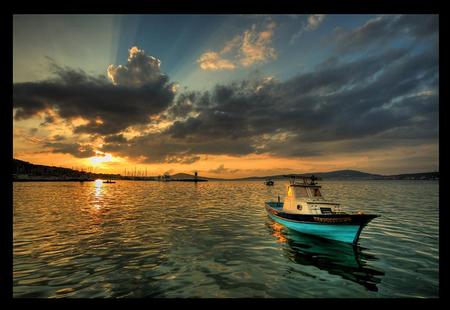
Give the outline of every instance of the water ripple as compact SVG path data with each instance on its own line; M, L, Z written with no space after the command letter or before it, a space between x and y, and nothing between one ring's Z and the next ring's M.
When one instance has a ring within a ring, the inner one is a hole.
M381 214L363 230L359 245L353 246L303 235L289 230L271 220L264 211L264 201L284 196L285 184L277 181L274 187L267 187L261 182L211 182L198 184L119 181L115 184L41 183L14 183L13 202L14 222L13 243L13 294L17 297L226 297L438 297L439 260L438 233L439 211L437 182L411 181L323 182L323 190L328 198L340 201L345 210Z

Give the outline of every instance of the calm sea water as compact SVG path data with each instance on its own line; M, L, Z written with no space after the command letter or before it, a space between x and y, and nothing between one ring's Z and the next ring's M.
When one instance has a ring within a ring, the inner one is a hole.
M357 247L295 233L272 221L266 214L263 202L285 196L285 183L280 181L270 188L259 182L207 182L203 183L118 181L114 184L57 182L27 183L13 183L13 297L297 297L301 298L330 297L438 297L439 259L438 238L439 184L435 181L322 181L324 197L341 201L344 210L382 214L364 229Z

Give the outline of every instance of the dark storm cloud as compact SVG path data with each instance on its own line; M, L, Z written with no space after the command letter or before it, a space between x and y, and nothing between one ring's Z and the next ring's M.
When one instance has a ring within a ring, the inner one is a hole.
M91 146L84 146L80 144L76 143L72 143L50 142L46 142L45 141L44 146L50 148L51 148L53 153L57 153L70 154L78 158L86 158L91 157L97 155Z
M439 15L402 15L395 21L394 27L397 27L408 33L410 35L418 38L420 37L424 37L436 34L438 32L439 22Z
M116 143L120 144L123 143L127 143L127 139L121 134L117 134L119 135L111 135L107 136L104 138L104 142L109 143Z
M303 74L284 82L278 82L260 77L226 85L218 85L210 92L184 92L166 112L175 122L161 133L148 134L125 141L120 137L107 138L103 150L133 157L145 156L147 162L194 162L198 154L232 155L237 156L255 153L267 153L285 156L310 156L346 152L355 152L402 145L416 145L430 141L435 141L438 134L438 59L436 54L429 50L417 55L404 50L391 50L384 53L348 62L342 62L336 59L318 67L315 71Z
M342 52L354 50L370 46L380 46L396 38L401 35L405 35L417 39L432 36L438 34L439 24L439 15L386 15L370 20L363 25L351 31L345 31L339 28L335 33L336 37L337 49Z
M304 119L302 123L313 129L308 131L304 139L319 140L328 140L361 137L378 133L394 127L418 125L414 117L421 115L429 122L437 120L438 101L437 96L419 96L420 102L427 102L419 105L419 99L413 100L412 95L426 89L432 89L437 93L438 65L437 57L430 53L425 53L420 55L411 56L407 55L393 61L384 64L380 62L378 68L372 72L366 70L365 75L360 76L358 82L354 81L349 85L342 86L343 90L330 95L318 96L313 109L304 112L311 116ZM349 75L353 75L351 68L347 68ZM364 71L365 66L359 71ZM427 113L431 111L436 114Z
M105 143L100 151L136 158L140 158L143 162L154 163L192 163L201 159L199 154L205 154L222 155L224 154L238 156L252 153L256 150L249 144L248 140L240 139L236 140L226 139L193 139L175 138L165 133L152 133L136 137L125 141L115 142L118 137L113 137L105 139Z
M90 76L83 71L66 68L53 64L52 67L55 77L49 80L14 84L13 97L15 112L15 118L19 120L29 118L41 112L53 109L62 119L72 119L78 117L86 118L90 123L74 128L76 133L108 134L117 133L133 125L148 124L150 116L157 115L167 108L174 98L174 93L167 77L159 72L159 67L154 63L158 60L150 56L146 56L142 51L131 48L128 66L110 67L108 73L114 84L102 76L96 77ZM44 124L53 121L50 117Z
M173 118L179 117L179 116L183 117L187 115L189 113L194 111L197 107L192 106L194 102L196 102L198 107L198 98L200 94L199 92L189 91L188 92L182 93L178 95L176 100L172 106L168 109L168 115L169 115Z
M51 115L45 115L44 120L41 124L40 122L40 126L43 127L47 126L47 125L55 122L55 117Z
M298 76L284 83L268 82L258 91L255 83L244 81L243 83L217 86L209 97L210 103L192 104L200 115L176 122L166 132L177 138L188 137L251 137L267 133L273 133L276 129L293 131L299 134L304 134L305 138L315 133L314 139L322 140L363 136L376 133L409 121L421 111L421 105L410 102L411 99L401 97L425 89L436 88L438 63L436 57L431 52L412 56L403 50L395 50L368 58L347 63L338 63L325 69ZM425 106L433 111L437 111L437 100L432 100ZM389 102L397 97L399 101L390 108L385 107ZM263 81L258 82L263 85Z

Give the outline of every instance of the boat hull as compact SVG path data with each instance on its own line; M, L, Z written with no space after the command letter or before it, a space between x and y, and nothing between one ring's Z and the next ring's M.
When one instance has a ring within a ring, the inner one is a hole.
M356 244L359 238L361 231L368 222L378 215L350 214L316 215L314 214L303 215L291 214L281 212L281 208L272 207L272 205L278 203L266 203L266 209L270 217L275 221L290 229L303 233L313 235L324 238L352 244Z

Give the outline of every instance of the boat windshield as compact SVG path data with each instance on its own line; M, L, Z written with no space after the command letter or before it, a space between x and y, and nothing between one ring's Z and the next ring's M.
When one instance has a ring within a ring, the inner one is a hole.
M296 186L294 187L295 195L298 198L304 197L308 197L308 195L305 187L300 186Z
M313 195L313 197L322 197L321 193L319 188L311 188L311 191Z

